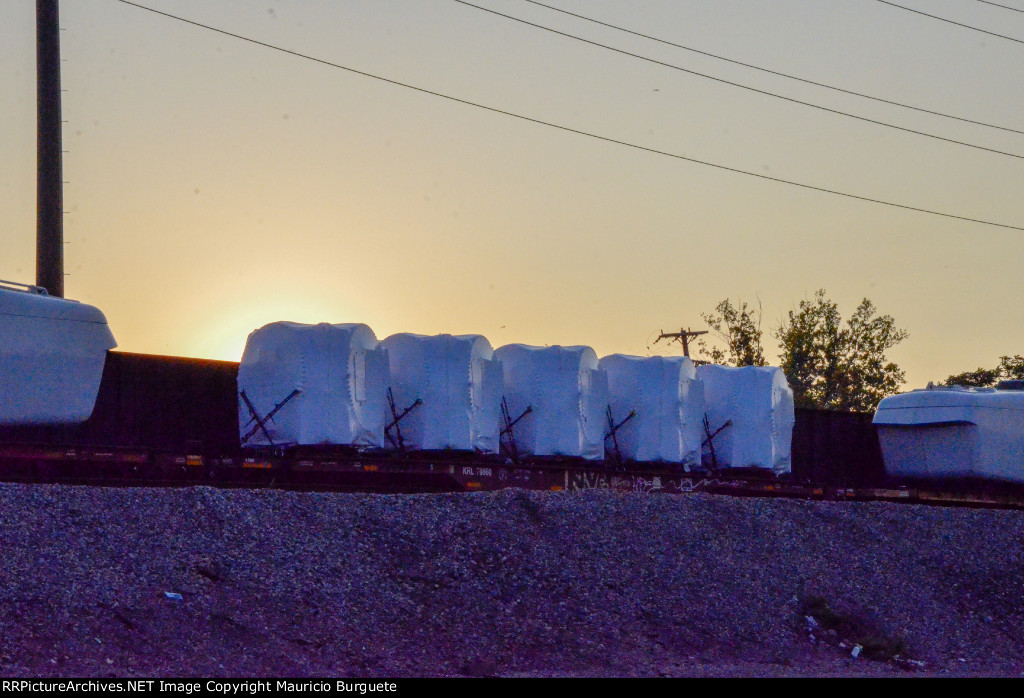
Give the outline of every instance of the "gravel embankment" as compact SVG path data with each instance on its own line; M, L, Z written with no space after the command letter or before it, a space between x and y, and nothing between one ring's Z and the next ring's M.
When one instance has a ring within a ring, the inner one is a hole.
M844 504L702 496L635 495L596 491L574 494L505 492L458 495L356 495L208 489L112 489L0 484L0 676L276 675L729 676L953 674L1016 675L1024 670L1024 513L886 504ZM865 647L857 660L849 654L856 643Z

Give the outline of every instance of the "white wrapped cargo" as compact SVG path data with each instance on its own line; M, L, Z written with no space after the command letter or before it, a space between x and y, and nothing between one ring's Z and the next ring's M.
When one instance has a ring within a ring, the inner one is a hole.
M878 432L886 473L895 477L922 478L980 478L1024 483L1024 391L985 388L941 387L914 391L885 398L879 404L873 420Z
M660 461L697 466L701 464L701 446L703 439L704 394L702 381L698 380L693 362L687 357L644 357L614 354L600 359L599 367L607 373L610 406L615 424L621 423L632 411L637 414L618 430L616 438L622 459L638 461Z
M538 455L563 455L598 460L604 458L605 412L608 402L607 376L598 366L597 356L592 348L581 346L567 346L535 347L511 343L494 351L494 355L502 364L504 376L504 394L513 420L529 407L533 411L515 425L514 434L516 447L520 453Z
M339 444L372 447L382 447L387 404L388 359L371 329L365 324L305 324L275 321L249 334L238 372L240 432L244 445L294 444L305 445ZM242 396L243 391L262 420L280 404L278 411L265 423L266 433L259 428Z
M421 404L409 412L399 423L403 440L407 447L423 450L451 449L492 453L498 453L501 416L500 409L503 381L501 364L493 359L493 350L488 340L480 335L447 335L429 336L407 333L389 336L381 343L389 355L391 386L399 413L419 399Z
M107 353L116 344L102 312L90 305L48 296L31 286L16 289L4 285L0 290L0 425L37 425L82 423L90 417L96 402Z
M793 395L782 369L775 367L728 367L717 365L701 365L696 371L704 386L705 408L712 434L727 422L732 422L714 437L713 443L715 458L719 467L770 469L777 473L790 472L792 432L795 421ZM710 456L710 447L705 446L704 455L706 463Z

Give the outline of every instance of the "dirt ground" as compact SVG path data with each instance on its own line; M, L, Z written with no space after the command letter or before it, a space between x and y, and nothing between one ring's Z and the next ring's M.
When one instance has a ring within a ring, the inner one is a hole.
M1024 668L1024 513L873 503L830 503L699 495L646 495L609 492L533 493L518 490L462 495L325 494L197 488L167 489L0 485L0 674L6 677L301 676L1018 676Z

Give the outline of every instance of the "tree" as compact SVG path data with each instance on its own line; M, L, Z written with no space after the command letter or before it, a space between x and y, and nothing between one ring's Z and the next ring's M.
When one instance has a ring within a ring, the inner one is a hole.
M949 376L944 382L945 385L957 385L975 387L993 387L1001 380L1024 380L1024 358L1020 355L1014 356L1001 356L998 367L991 369L978 368L977 370Z
M865 297L844 326L837 304L827 298L825 290L819 288L812 299L801 301L797 309L789 311L787 318L772 334L780 341L780 363L785 372L797 406L854 411L872 411L883 397L894 393L904 381L904 372L894 363L887 361L886 352L908 337L906 330L896 328L894 319L888 315L878 315L872 302Z
M726 299L720 302L712 313L701 313L702 318L718 338L726 343L728 351L710 345L703 339L697 339L698 350L712 363L725 364L736 366L767 366L762 345L761 308L759 303L756 312L744 302L735 307L730 300Z
M995 385L999 379L999 369L985 369L980 367L974 371L971 371L949 376L943 384L949 386L955 385L971 387L990 387Z

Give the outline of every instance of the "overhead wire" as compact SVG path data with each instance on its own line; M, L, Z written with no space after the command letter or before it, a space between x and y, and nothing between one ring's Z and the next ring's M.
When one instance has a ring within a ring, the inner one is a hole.
M908 7L886 0L876 0L880 3L947 23L971 30L1018 43L1024 44L1024 40L990 31L966 24L955 21ZM1006 8L1010 10L1015 8Z
M966 147L1024 160L1024 155L987 147L914 129L901 126L800 100L696 71L617 48L513 16L463 0L453 0L454 2L529 26L571 39L651 63L763 95L857 120Z
M121 3L199 28L223 35L279 52L396 86L536 124L650 153L730 172L837 196L957 220L1008 229L1024 231L1024 227L938 211L850 193L749 171L629 142L493 107L378 75L346 66L215 27L127 0L114 0Z
M847 89L734 59L674 42L596 19L535 0L522 0L525 2L602 26L652 41L733 64L807 84L870 100L958 121L1014 133L1024 134L1024 130L1017 129L958 116L947 113L916 106Z
M993 2L989 0L976 0L985 4L991 5L1005 9L1014 11L1024 13L1024 9L1020 9L1013 7Z

